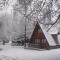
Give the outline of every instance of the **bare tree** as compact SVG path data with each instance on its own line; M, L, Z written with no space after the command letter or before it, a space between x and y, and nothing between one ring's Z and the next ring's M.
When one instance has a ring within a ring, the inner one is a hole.
M56 2L55 0L49 0L51 1L47 0L49 1L45 0L40 0L42 1L32 1L34 2L32 11L27 15L28 20L33 20L31 19L36 20L42 24L48 26L47 32L48 31L58 22L58 21L60 17L59 11L59 7L55 12L53 8L54 6L55 4L56 5ZM58 7L60 5L58 4L57 4ZM55 5L55 8L57 7ZM52 15L53 15L53 16L52 17ZM54 21L53 22L53 20L54 20Z
M28 6L31 4L32 0L18 0L16 5L14 7L14 11L16 11L23 15L24 16L25 26L25 34L24 32L25 39L25 43L27 39L26 32L26 28L27 30L26 26L26 22L27 18L26 15L27 17ZM22 32L22 34L23 34L23 33Z

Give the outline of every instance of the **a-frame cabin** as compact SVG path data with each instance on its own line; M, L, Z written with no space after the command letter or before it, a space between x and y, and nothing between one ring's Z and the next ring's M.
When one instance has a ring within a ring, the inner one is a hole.
M33 32L30 40L30 46L36 48L48 48L49 45L45 36L39 24L40 23L37 23Z
M37 48L46 49L54 48L58 47L58 44L56 43L57 39L56 42L52 35L47 33L40 23L36 22L38 23L36 24L32 34L30 40L29 47Z

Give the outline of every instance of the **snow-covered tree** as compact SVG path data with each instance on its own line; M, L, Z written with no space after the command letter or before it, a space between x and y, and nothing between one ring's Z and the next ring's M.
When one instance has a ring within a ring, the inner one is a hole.
M0 0L0 21L2 22L1 25L2 26L6 27L5 28L1 28L2 30L0 31L5 32L3 33L0 33L4 35L5 36L7 36L9 40L11 40L20 35L25 35L23 34L27 35L25 36L26 39L26 36L27 36L30 31L31 26L34 25L35 25L36 21L37 21L42 24L43 24L44 27L48 29L47 30L48 32L51 28L52 27L58 24L59 21L60 23L59 17L60 19L60 1L58 0ZM32 28L34 28L33 26ZM4 34L5 33L5 34L5 35Z

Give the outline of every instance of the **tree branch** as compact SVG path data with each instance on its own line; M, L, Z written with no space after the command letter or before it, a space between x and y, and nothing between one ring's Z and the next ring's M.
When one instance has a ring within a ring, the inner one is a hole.
M52 24L51 23L52 26L46 31L48 32L58 21L60 17L60 15L59 15L56 21Z

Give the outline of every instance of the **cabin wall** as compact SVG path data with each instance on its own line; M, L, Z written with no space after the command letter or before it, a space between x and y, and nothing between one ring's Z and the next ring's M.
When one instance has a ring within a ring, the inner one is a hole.
M49 46L47 41L43 33L44 32L33 32L33 34L31 38L31 42L30 43L31 47L40 48L48 48L48 46Z

